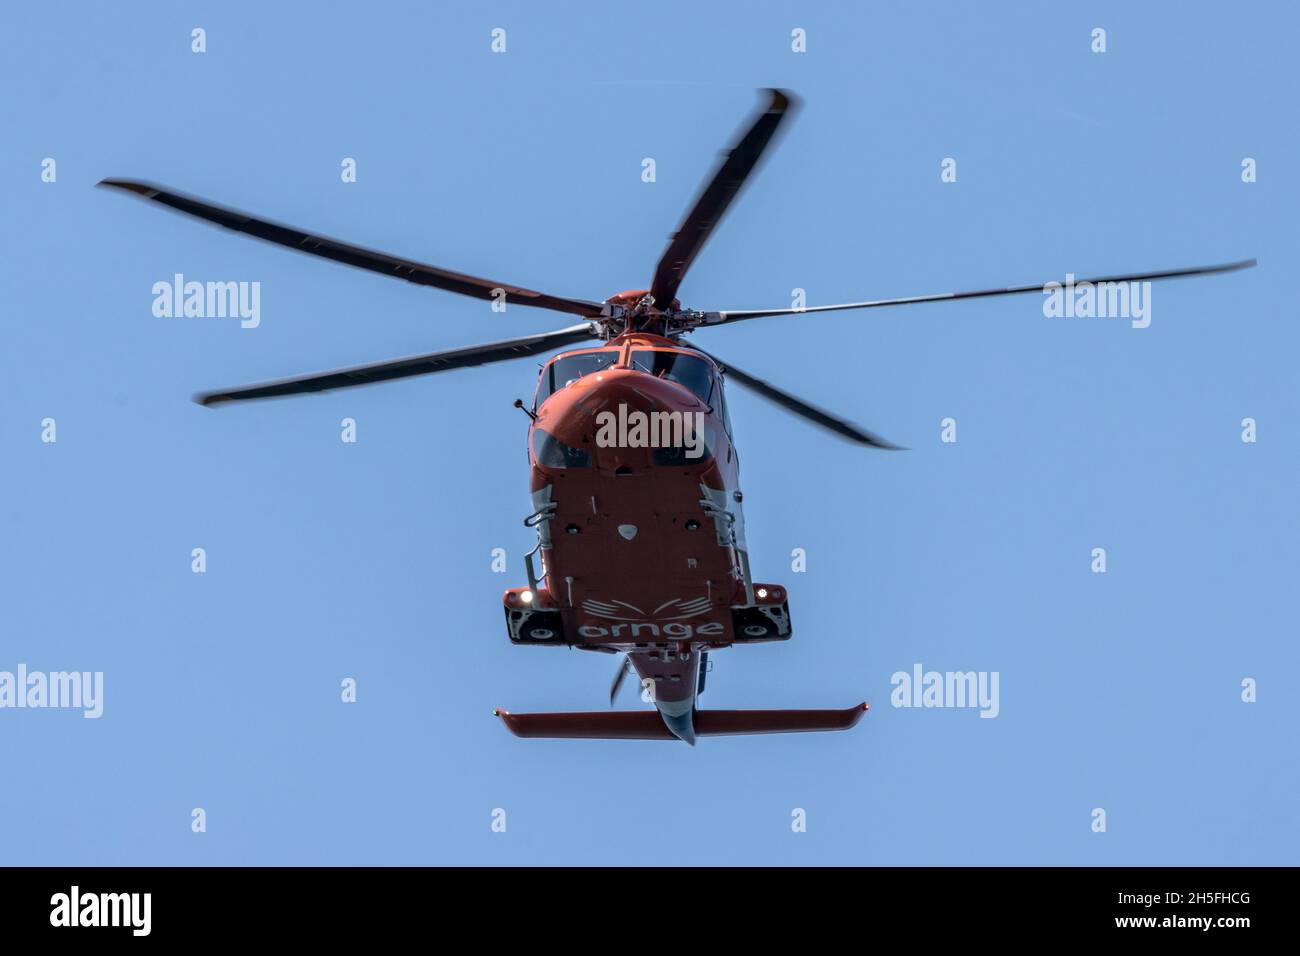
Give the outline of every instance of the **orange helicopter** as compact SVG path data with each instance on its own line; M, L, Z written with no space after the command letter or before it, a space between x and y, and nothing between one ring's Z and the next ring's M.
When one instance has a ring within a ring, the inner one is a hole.
M890 450L899 447L687 343L683 336L697 328L773 316L861 309L1044 291L1046 283L809 307L742 311L683 310L677 296L681 281L796 103L790 93L768 89L766 105L722 159L658 263L650 289L625 292L600 302L556 296L450 271L310 234L139 181L107 179L100 182L256 238L363 269L473 297L573 314L584 321L556 331L198 395L195 400L204 406L344 388L541 354L567 346L583 346L554 356L543 367L531 407L515 401L529 416L532 511L524 523L537 531L537 545L526 555L527 585L506 590L503 600L507 633L514 644L570 648L623 655L609 693L611 706L627 673L635 671L654 710L517 714L495 711L509 729L520 737L679 739L693 745L698 736L848 729L856 724L868 706L804 710L699 710L712 652L735 645L788 640L793 633L786 587L752 580L746 542L738 457L724 393L726 381L749 389L800 417L861 445ZM1075 282L1122 283L1224 273L1256 264L1249 260L1199 267L1103 277Z

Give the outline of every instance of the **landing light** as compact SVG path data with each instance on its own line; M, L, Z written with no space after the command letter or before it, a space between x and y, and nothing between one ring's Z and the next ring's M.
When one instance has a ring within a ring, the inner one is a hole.
M768 596L768 592L766 588L759 588L756 593L760 599L766 599Z
M530 604L533 600L534 596L532 590L525 590L520 593L520 598L523 603Z

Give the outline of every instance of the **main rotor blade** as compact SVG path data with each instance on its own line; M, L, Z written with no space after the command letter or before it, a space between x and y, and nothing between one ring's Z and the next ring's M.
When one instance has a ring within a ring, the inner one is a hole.
M752 171L774 135L784 116L796 102L791 95L777 89L769 89L770 103L732 150L726 154L711 179L697 198L694 206L672 238L657 267L650 293L660 309L670 309L686 272Z
M734 365L693 346L723 368L728 380L733 381L803 418L853 441L885 450L901 450L905 449L830 413L806 402L738 368Z
M717 325L754 318L859 309L1038 292L1044 292L1047 282L975 291L937 294L791 309L724 311L705 313L704 325ZM1085 282L1093 284L1172 279L1225 273L1253 267L1257 264L1255 258L1233 262L1157 272L1138 273L1074 280L1075 287Z
M229 402L292 395L369 384L534 355L597 336L593 323L582 323L561 330L470 347L449 350L367 365L347 368L232 389L198 394L193 400L208 407Z
M604 307L599 303L550 295L519 287L455 272L371 250L261 219L143 182L119 179L104 179L98 185L123 190L235 231L302 252L415 283L488 300L504 292L506 303L532 306L591 318L600 317Z

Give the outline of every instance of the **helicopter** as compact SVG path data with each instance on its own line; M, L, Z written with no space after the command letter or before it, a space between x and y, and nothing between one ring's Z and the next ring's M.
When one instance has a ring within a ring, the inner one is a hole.
M765 103L716 166L659 260L649 288L626 291L600 301L554 295L400 258L271 222L149 183L121 178L99 182L249 236L347 265L474 298L565 313L581 321L554 331L200 394L194 400L207 407L351 387L562 351L544 363L532 403L515 402L528 416L531 510L523 523L536 532L536 545L524 556L527 584L505 590L503 606L507 635L514 645L569 648L621 656L609 693L611 708L628 673L636 672L651 710L495 714L518 737L675 739L694 745L698 736L844 730L856 725L869 705L807 710L702 710L697 706L711 668L709 654L739 645L790 640L792 630L787 587L753 580L746 541L738 456L724 390L727 382L749 390L809 423L865 447L897 451L901 447L685 341L697 329L765 318L1042 292L1049 283L792 308L705 311L683 308L677 293L688 271L798 102L789 92L768 88ZM1073 281L1097 286L1226 273L1256 265L1252 260Z

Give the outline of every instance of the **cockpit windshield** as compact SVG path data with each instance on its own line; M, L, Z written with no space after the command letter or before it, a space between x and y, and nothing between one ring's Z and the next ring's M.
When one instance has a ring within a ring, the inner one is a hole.
M631 363L632 367L683 385L697 395L702 402L710 405L714 379L711 365L704 359L696 355L678 352L634 349L631 353Z
M679 383L694 393L704 404L712 404L714 376L711 364L700 356L686 353L647 349L633 349L630 356L631 366L641 371ZM610 349L561 357L549 364L541 374L535 404L540 405L555 392L581 377L609 368L616 362L619 353Z
M618 353L613 351L601 351L560 357L546 367L541 375L535 404L539 406L552 394L577 379L612 366L618 357Z

